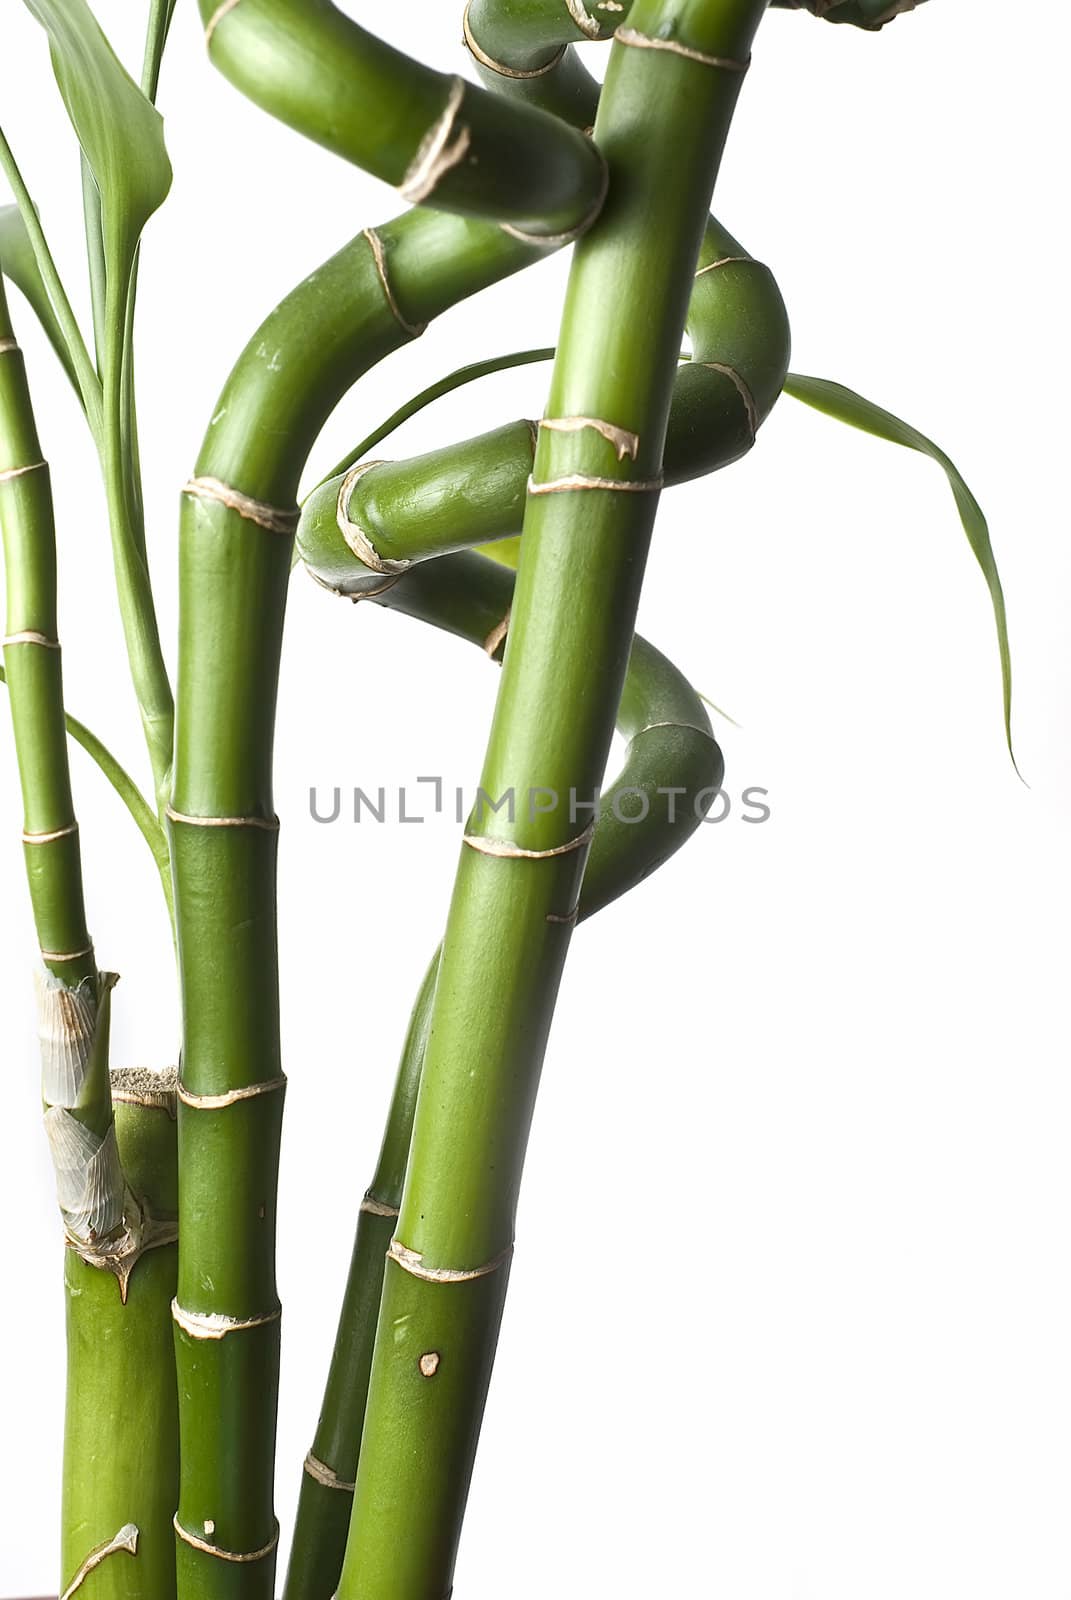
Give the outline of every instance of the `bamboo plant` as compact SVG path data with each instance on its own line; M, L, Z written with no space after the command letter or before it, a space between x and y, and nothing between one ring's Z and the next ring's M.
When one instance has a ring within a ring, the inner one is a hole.
M181 491L178 653L174 689L157 622L138 448L133 349L140 236L171 182L156 96L174 0L151 0L139 82L120 63L86 0L23 0L46 34L61 97L81 151L92 330L84 335L10 145L0 132L0 163L15 202L0 214L0 268L42 326L75 390L100 459L124 638L146 748L147 794L65 705L58 632L54 510L24 367L0 285L0 512L8 598L4 661L22 789L26 872L37 935L44 1114L67 1245L69 1351L60 1588L122 1600L270 1600L280 1533L273 1502L281 1314L275 1271L277 1180L286 1080L280 1042L273 739L287 594L297 565L330 595L378 604L480 646L502 669L476 806L461 834L455 890L407 1032L376 1173L356 1208L356 1238L319 1420L306 1461L285 1594L292 1600L440 1600L449 1592L513 1251L513 1221L540 1070L573 926L640 883L683 845L718 795L724 764L700 695L633 629L661 490L724 468L746 453L782 392L940 461L991 594L1001 653L1008 746L1011 677L1003 599L984 517L953 465L926 437L839 385L789 373L789 323L775 279L708 211L768 0L469 0L459 21L476 82L408 59L323 0L198 0L209 62L270 115L397 188L409 210L358 232L263 319L236 359ZM152 850L175 943L182 1013L179 1071L112 1068L108 1032L116 974L99 970L87 923L66 741L88 750ZM436 380L298 499L324 422L361 378L455 304L568 244L574 247L557 348L495 357ZM419 408L497 369L552 359L545 409L411 460L385 461L370 453ZM814 15L876 33L914 0L805 0ZM610 51L601 87L574 47L603 41ZM627 742L621 773L602 791L614 728ZM543 802L505 808L498 797L540 794Z

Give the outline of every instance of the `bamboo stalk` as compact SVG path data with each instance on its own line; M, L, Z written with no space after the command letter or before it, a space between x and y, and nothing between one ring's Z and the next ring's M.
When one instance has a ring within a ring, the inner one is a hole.
M5 663L25 815L24 844L28 885L44 971L39 992L45 1120L57 1172L57 1188L69 1246L66 1252L68 1378L64 1449L62 1580L65 1591L113 1540L117 1526L134 1531L116 1546L141 1559L109 1564L110 1592L117 1600L165 1600L174 1588L170 1509L177 1466L173 1370L167 1313L175 1267L174 1250L154 1249L173 1237L173 1228L153 1209L162 1185L174 1184L175 1140L143 1139L132 1117L114 1117L108 1069L111 974L98 972L86 924L78 830L71 793L56 612L56 547L49 477L37 435L21 352L16 345L0 284L0 530L3 536L7 597Z
M507 820L474 813L468 824L449 918L398 1226L388 1262L339 1600L439 1600L448 1590L509 1270L515 1206L533 1101L571 927L590 836L590 805L602 776L624 675L657 495L676 358L713 181L764 0L638 0L613 48L595 130L612 175L601 219L576 247L548 409L549 419L595 419L636 437L635 453L622 458L599 426L540 430L510 632L481 789L492 796L545 789L579 803Z
M342 395L378 360L416 335L431 316L534 259L540 251L497 228L419 209L377 230L366 230L296 289L256 332L224 388L183 501L180 546L180 699L170 820L184 1013L183 1086L180 1109L181 1245L175 1333L180 1389L182 1477L177 1521L179 1595L271 1597L277 1536L272 1491L280 1316L274 1271L275 1210L283 1082L279 1039L275 885L277 831L270 774L277 677L300 473L317 434Z
M424 66L375 38L325 0L198 0L211 59L239 89L282 121L398 189L403 199L469 215L491 218L520 233L548 237L576 233L588 226L600 207L606 177L597 150L571 127L537 110L505 103L483 90Z
M88 1553L124 1526L136 1529L133 1561L115 1559L95 1578L92 1593L105 1600L164 1600L175 1594L175 1558L172 1519L178 1489L178 1424L170 1309L177 1276L177 1156L175 1118L175 1073L112 1072L118 1152L127 1182L151 1228L151 1243L130 1276L125 1302L119 1298L113 1279L67 1251L65 1267L68 1357L64 1466L64 1502L61 1593L68 1591Z
M319 1422L305 1465L285 1593L287 1600L329 1600L338 1582L347 1536L386 1255L400 1203L441 950L437 950L421 986L402 1052L379 1163L360 1206L356 1236ZM633 887L683 846L711 805L722 781L723 763L701 700L674 667L640 638L634 640L618 718L618 732L627 742L621 772L601 801L577 915L580 922ZM419 585L412 613L500 657L506 631L493 643L497 622L508 616L514 577L507 569L477 557L452 556L436 561L403 579L380 597L380 603L409 612L408 594Z

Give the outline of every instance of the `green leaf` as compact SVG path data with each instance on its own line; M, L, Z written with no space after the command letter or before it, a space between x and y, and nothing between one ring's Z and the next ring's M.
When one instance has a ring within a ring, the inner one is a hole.
M1004 596L985 515L954 463L934 442L907 423L844 386L829 380L789 373L783 392L823 413L874 436L924 454L939 464L948 479L966 536L989 589L997 631L1002 675L1004 724L1009 753L1018 774L1011 734L1012 674Z
M85 0L24 0L24 4L49 35L54 73L69 116L100 194L105 253L110 288L122 305L137 245L146 221L165 199L171 184L171 169L163 138L163 124L160 115L123 68Z
M74 387L78 393L78 379L66 340L55 313L35 256L33 245L18 207L13 205L0 208L0 270L21 292L36 315Z

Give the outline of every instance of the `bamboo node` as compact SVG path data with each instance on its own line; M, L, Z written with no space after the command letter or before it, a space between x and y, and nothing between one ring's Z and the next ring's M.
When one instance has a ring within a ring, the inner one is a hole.
M629 27L621 27L616 31L615 40L623 45L668 52L712 68L742 73L747 71L751 61L742 61L708 54L683 44L675 39L665 39L649 36Z
M466 0L463 15L463 42L476 61L497 74L514 79L521 80L538 78L553 70L560 63L567 47L564 43L545 64L532 69L514 69L498 61L485 52L476 40L472 32L469 18L470 0Z
M756 437L759 425L758 410L750 387L738 371L730 366L714 362L705 362L700 364L705 368L719 373L729 378L737 390L743 403L752 440Z
M455 130L455 122L464 97L465 81L459 77L453 77L445 109L431 126L421 141L399 188L400 197L415 205L429 198L445 174L458 165L468 151L471 140L470 130L464 124Z
M494 857L512 859L545 859L565 855L586 847L591 841L594 831L593 822L582 833L560 845L540 850L523 848L512 841L491 836L464 834L463 843L480 853Z
M181 1524L176 1513L173 1519L173 1526L177 1537L192 1548L226 1562L245 1564L258 1562L273 1554L279 1542L279 1528L277 1522L271 1539L259 1549L249 1552L233 1552L199 1537Z
M5 338L0 340L0 355L12 353L18 353L20 348L17 342L14 338Z
M492 1274L510 1259L514 1248L512 1243L489 1261L474 1268L426 1267L421 1253L410 1249L394 1237L387 1252L387 1257L411 1275L423 1281L439 1284L468 1282Z
M713 742L717 742L713 733L709 728L704 728L700 725L685 722L664 720L651 723L640 729L632 736L633 740L648 732L663 728L684 730L694 732Z
M281 1307L277 1307L272 1311L245 1318L235 1318L222 1313L201 1313L182 1308L177 1299L172 1299L171 1310L173 1321L190 1337L197 1340L217 1341L234 1332L249 1331L278 1322L281 1318Z
M407 559L391 559L381 557L363 529L349 519L348 504L357 483L362 476L374 467L385 464L381 459L357 464L348 471L341 482L337 498L336 517L337 524L348 546L361 562L372 571L385 576L400 576L413 564Z
M287 1081L284 1074L272 1079L236 1088L216 1094L206 1095L191 1093L180 1079L176 1085L177 1098L188 1108L196 1110L218 1110L271 1093L278 1092L284 1089Z
M165 809L165 813L170 822L207 828L248 827L276 833L280 826L278 817L266 818L255 816L230 817L202 816L183 813L178 811L169 804Z
M396 1206L380 1200L370 1193L366 1193L360 1204L359 1211L368 1214L383 1217L397 1217L400 1209Z
M235 511L239 516L270 532L291 536L295 533L299 519L299 511L279 508L253 498L211 476L197 476L189 479L181 492L189 496L219 503L227 509Z
M350 1493L354 1492L356 1484L343 1479L334 1472L329 1466L318 1459L310 1449L304 1461L304 1471L317 1482L325 1487Z
M28 474L47 468L47 464L43 459L36 462L0 470L0 484L17 479Z
M95 952L92 942L83 948L69 952L56 952L40 949L39 953L43 962L55 964L66 964L90 956Z
M65 826L48 832L33 832L23 831L22 840L24 844L33 845L44 845L77 834L79 830L79 824L75 821Z
M127 1523L120 1528L113 1538L94 1548L86 1557L62 1595L60 1600L70 1600L86 1579L105 1559L114 1554L124 1552L136 1557L140 1533L138 1527L132 1523Z
M619 461L629 458L636 461L640 442L638 434L601 419L584 416L558 418L545 418L540 421L539 427L550 431L573 432L589 429L595 430L614 447Z
M217 27L224 17L239 5L239 0L222 0L222 2L207 23L205 30L205 46L210 45L212 37Z
M423 334L428 323L415 324L406 319L398 304L387 274L385 254L382 241L374 228L367 228L361 231L369 244L378 278L390 311L402 329L414 338Z
M575 924L578 919L580 907L578 902L570 911L564 914L548 913L544 919L548 924L568 925Z
M498 623L490 630L483 643L483 649L489 657L493 658L507 636L511 617L511 607L508 607L505 613Z
M57 651L61 649L59 641L35 630L25 630L5 636L0 642L1 647L24 645L34 645L44 648Z
M577 27L591 40L598 40L601 36L601 28L598 20L590 16L584 5L582 0L565 0L566 9Z
M663 477L646 480L617 480L611 478L574 473L555 479L539 482L529 477L526 493L533 496L567 492L596 490L641 493L658 493L663 487Z

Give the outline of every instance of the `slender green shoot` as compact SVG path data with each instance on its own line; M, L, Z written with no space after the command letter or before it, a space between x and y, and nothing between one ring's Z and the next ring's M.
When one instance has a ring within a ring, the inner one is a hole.
M169 857L165 835L153 811L136 783L100 739L80 721L69 713L65 713L65 723L69 737L88 754L123 803L149 848L160 873L169 915L172 911L172 895ZM6 673L0 665L0 684L7 684Z

